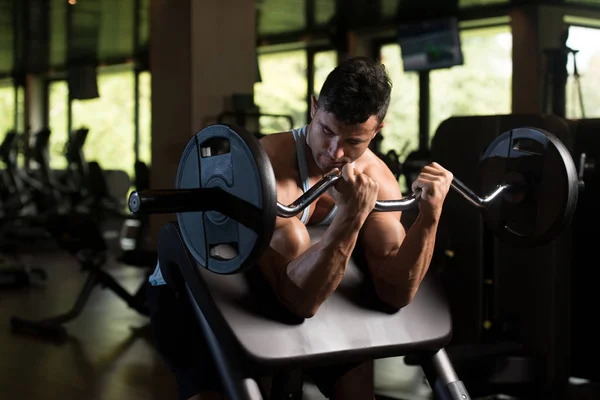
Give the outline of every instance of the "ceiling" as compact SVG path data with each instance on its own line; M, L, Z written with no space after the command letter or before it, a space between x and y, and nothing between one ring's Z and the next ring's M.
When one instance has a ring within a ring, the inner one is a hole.
M454 14L461 9L488 7L504 4L509 4L511 0L255 0L259 11L257 18L257 25L259 36L286 34L296 31L301 31L307 28L324 28L336 13L336 3L340 4L340 10L345 16L348 26L352 28L375 26L385 23L391 23L402 18L408 18L425 17L433 13Z
M96 62L121 62L144 54L148 44L148 22L149 0L78 0L75 6L70 6L67 0L0 0L0 74L5 74L17 70L29 72L44 72L54 69L63 69L69 64Z
M27 72L44 72L65 69L67 65L81 63L119 63L129 59L135 59L145 66L149 35L149 14L150 0L78 0L75 6L69 5L67 0L0 0L0 76L12 75L21 76ZM255 0L257 9L256 20L258 40L294 40L311 33L329 33L333 25L348 29L375 28L407 20L429 18L437 14L460 15L473 11L490 10L501 13L517 4L549 3L600 8L600 0L364 0Z

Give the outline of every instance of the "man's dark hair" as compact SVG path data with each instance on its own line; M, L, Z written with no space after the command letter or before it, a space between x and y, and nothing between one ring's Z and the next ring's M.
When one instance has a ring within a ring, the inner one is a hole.
M389 104L392 84L384 66L366 57L354 57L346 60L339 64L328 76L319 94L318 107L333 114L340 122L347 124L364 123L371 115L377 115L379 123L385 118Z

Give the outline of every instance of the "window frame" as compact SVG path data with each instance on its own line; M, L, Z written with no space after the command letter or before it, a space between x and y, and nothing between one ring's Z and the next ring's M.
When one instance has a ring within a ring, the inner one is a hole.
M431 138L430 133L430 129L431 116L430 109L431 105L430 76L430 71L420 71L419 77L419 152L425 152L429 151ZM510 17L499 17L495 18L489 18L478 20L459 20L459 33L470 30L481 29L485 29L497 27L509 27L512 33ZM399 45L394 36L387 36L383 37L372 39L372 52L371 57L374 59L380 59L381 50L383 46L392 44Z
M315 67L314 63L315 55L322 52L336 51L337 55L337 59L336 66L339 61L339 52L337 52L334 46L326 41L317 41L314 43L310 44L298 42L288 43L286 45L264 46L257 47L257 57L261 55L283 53L293 51L303 51L305 54L307 66L306 71L306 115L305 117L308 124L311 118L311 97L314 92L314 81Z
M134 63L128 61L116 64L102 64L96 68L96 79L102 74L110 74L111 72L126 71L131 71L133 75L133 94L134 98L133 121L134 131L133 129L134 140L133 151L135 163L141 160L139 159L140 149L140 88L139 86L140 74L147 72L151 74L150 70L141 68ZM55 82L64 81L68 85L65 71L50 73L44 80L44 90L43 119L44 126L50 126L50 106L49 89L51 84ZM67 139L71 136L73 129L73 100L69 94L67 94L67 109Z

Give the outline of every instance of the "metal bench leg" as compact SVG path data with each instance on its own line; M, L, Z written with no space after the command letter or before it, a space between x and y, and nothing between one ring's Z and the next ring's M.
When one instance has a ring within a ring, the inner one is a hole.
M243 377L228 356L227 352L221 345L218 339L202 313L188 285L186 283L186 289L192 305L207 341L219 373L221 377L226 396L230 400L262 400L262 397L255 381L244 376Z
M426 376L433 391L435 400L469 400L471 399L462 381L458 377L444 348L439 350L430 356L422 358L421 366Z

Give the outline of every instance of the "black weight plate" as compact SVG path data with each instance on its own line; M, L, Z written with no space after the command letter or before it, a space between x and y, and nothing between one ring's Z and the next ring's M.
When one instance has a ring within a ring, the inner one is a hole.
M567 148L557 137L541 129L525 127L508 131L496 138L489 146L483 156L480 166L483 193L490 193L499 185L507 183L521 188L518 192L507 191L489 204L482 212L487 225L500 240L516 245L532 247L547 244L556 238L570 222L576 207L578 195L578 180L575 165Z
M276 216L276 184L273 170L267 155L257 139L243 129L223 124L215 124L204 128L191 139L181 157L176 180L176 189L201 188L219 188L257 207L260 211L259 226L252 229L233 219L215 211L178 213L177 216L182 236L190 252L199 264L209 270L219 274L230 274L242 272L253 266L269 244L273 233Z

